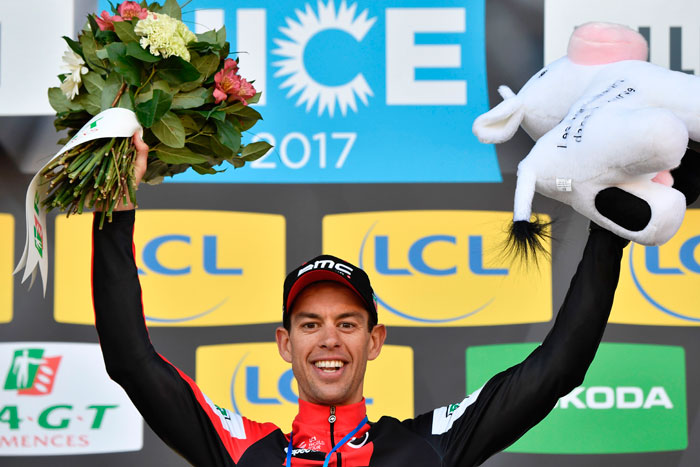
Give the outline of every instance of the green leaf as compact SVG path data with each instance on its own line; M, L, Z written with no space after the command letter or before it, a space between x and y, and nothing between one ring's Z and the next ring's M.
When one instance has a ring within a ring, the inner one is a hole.
M245 119L261 120L262 116L259 112L252 108L247 106L242 106L244 107L233 111L226 112L228 113L226 114L235 115Z
M123 93L116 107L123 108L134 111L134 103L133 90L129 90L128 92Z
M163 58L160 56L156 56L152 54L148 51L143 48L138 41L136 42L130 42L126 44L126 55L133 57L144 62L153 63L160 61Z
M179 57L175 56L172 56L161 61L157 66L157 76L172 85L177 85L198 79L200 76L200 72L191 64Z
M187 133L196 133L200 129L201 125L198 125L194 118L188 114L184 114L179 116Z
M130 42L134 42L138 43L140 41L140 37L134 32L134 25L129 21L122 21L113 23L115 32L121 41L125 43Z
M97 49L97 44L92 35L88 33L84 33L79 38L83 53L83 57L90 68L96 71L104 71L105 69L104 63L100 60L96 53Z
M247 100L248 104L254 104L259 102L261 96L261 92L257 92L253 97Z
M217 128L217 137L220 142L234 153L236 153L240 150L241 137L240 133L231 122L224 120L225 121L214 120Z
M210 144L211 136L200 135L188 140L185 146L194 152L201 154L207 154L212 155L213 153L212 148ZM213 159L218 159L215 155Z
M157 158L168 164L199 164L207 162L207 158L203 155L197 154L185 148L176 148L165 146L160 146L155 151Z
M151 129L155 136L164 144L173 148L183 148L185 144L185 130L178 116L171 112L166 112L160 120L155 122L152 126Z
M62 37L66 42L67 44L73 51L74 52L82 57L83 55L82 45L78 42L73 40L70 38L66 36L62 36Z
M107 60L108 58L108 54L106 49L102 48L98 49L97 49L95 53L97 57L101 60Z
M82 81L85 87L90 94L95 94L99 97L102 95L105 84L105 80L99 75L101 74L91 71L82 76Z
M234 168L240 168L244 166L246 162L239 157L234 155L235 156L230 157L225 160L234 166Z
M92 115L97 115L101 111L100 102L101 98L100 95L88 93L84 92L73 99L73 102L83 107L86 111Z
M187 109L202 106L205 102L207 97L213 91L202 88L199 88L193 91L185 93L178 93L173 97L172 104L172 109Z
M246 161L250 162L258 159L267 153L273 146L266 141L259 141L244 146L241 153L241 158Z
M166 0L161 9L161 13L166 14L176 19L181 20L182 16L181 8L180 7L176 0Z
M200 34L196 34L197 40L197 44L207 44L205 45L217 44L217 34L215 30L209 30Z
M52 87L54 88L49 88L48 93L49 102L53 109L58 113L68 112L72 110L83 110L79 105L75 104L68 99L59 87Z
M221 26L223 27L216 31L216 42L218 46L222 48L225 46L226 42L226 30L225 26Z
M198 114L202 116L207 119L211 119L220 121L224 121L226 117L226 113L222 111L216 107L208 111L194 111Z
M119 74L115 73L110 73L105 81L105 84L102 91L101 100L101 110L105 110L111 107L113 102L117 95L122 83L122 80Z
M195 170L198 174L203 175L220 173L225 171L225 169L223 170L216 170L210 167L208 167L197 165L192 165L193 170Z
M205 78L206 78L215 73L217 70L221 61L217 55L213 54L207 54L200 57L193 59L191 63L201 74Z
M161 90L153 90L153 97L149 100L136 105L136 113L138 121L143 127L148 128L152 127L154 123L161 119L171 107L173 99L171 95Z
M126 56L126 45L119 42L115 42L107 45L106 47L109 58L114 64L116 72L123 76L127 83L134 86L139 86L141 83L141 66L139 61L132 57Z

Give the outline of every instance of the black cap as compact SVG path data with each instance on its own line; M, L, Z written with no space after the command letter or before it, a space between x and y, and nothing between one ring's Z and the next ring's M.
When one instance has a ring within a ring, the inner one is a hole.
M370 316L370 323L377 323L377 310L375 296L368 276L362 269L346 261L331 255L320 255L304 263L289 273L284 281L283 304L283 311L286 324L288 317L288 313L300 292L311 284L321 281L332 281L337 282L351 289L363 302Z

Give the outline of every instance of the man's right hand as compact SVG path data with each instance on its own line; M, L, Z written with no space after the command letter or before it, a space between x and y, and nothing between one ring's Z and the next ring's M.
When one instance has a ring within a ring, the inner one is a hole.
M134 189L138 189L138 186L144 176L147 166L147 160L149 148L147 144L143 142L140 131L138 131L131 137L136 151L134 162ZM118 204L115 208L115 211L134 210L135 206L130 198L128 204L123 204L123 200L120 200Z

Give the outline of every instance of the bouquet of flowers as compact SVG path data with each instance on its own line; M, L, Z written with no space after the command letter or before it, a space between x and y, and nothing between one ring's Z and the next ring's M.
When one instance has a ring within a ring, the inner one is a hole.
M104 110L117 107L133 111L143 131L143 138L150 148L145 182L159 184L164 177L180 173L191 167L200 174L217 174L216 167L225 161L237 168L264 155L271 147L266 141L241 145L241 132L249 130L262 116L248 105L258 102L259 96L252 84L238 74L238 61L228 57L230 52L224 28L199 34L193 34L181 20L181 8L175 0L167 0L164 4L127 1L112 7L112 11L88 16L88 22L76 41L64 36L69 48L64 55L66 73L59 76L61 85L48 90L49 101L56 112L55 126L57 130L68 129L68 136L58 143L64 144L77 137L77 132ZM68 213L81 213L85 207L100 206L108 219L119 200L128 197L135 203L132 162L134 150L129 137L93 139L65 151L42 170L41 175L49 186L42 202L47 211L57 208Z

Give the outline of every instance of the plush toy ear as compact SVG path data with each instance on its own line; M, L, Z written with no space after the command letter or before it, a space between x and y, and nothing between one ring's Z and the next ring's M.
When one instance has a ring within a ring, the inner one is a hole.
M518 129L524 117L523 101L511 89L506 86L500 86L498 90L504 101L499 104L488 112L481 115L474 121L472 131L482 143L489 143L496 144L504 142L510 139Z

